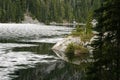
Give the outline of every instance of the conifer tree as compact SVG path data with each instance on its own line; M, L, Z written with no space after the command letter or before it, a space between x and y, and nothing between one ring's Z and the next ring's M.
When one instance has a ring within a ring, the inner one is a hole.
M91 45L92 45L93 49L93 61L88 69L87 76L86 80L120 80L120 59L119 61L120 57L120 36L119 38L120 32L120 15L119 17L120 12L119 7L120 9L120 1L118 0L103 0L102 5L100 9L96 10L96 14L98 22L98 25L93 29L98 32L100 33L96 35L96 39L93 41Z
M53 21L58 22L71 22L75 19L78 22L86 22L86 20L89 14L89 11L96 9L99 5L98 3L99 3L100 0L70 0L0 0L0 22L21 22L24 18L24 14L29 13L30 15L33 19L35 18L39 20L41 22L48 23ZM98 5L94 5L97 3Z

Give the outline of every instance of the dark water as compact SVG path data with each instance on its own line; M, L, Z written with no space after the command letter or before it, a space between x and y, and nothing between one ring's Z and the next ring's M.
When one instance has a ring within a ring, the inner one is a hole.
M78 68L79 66L71 64L59 59L51 49L54 44L58 41L61 40L64 35L69 34L69 32L73 29L71 28L62 27L50 26L41 25L27 24L0 24L0 80L81 80L82 73L81 72L79 68Z

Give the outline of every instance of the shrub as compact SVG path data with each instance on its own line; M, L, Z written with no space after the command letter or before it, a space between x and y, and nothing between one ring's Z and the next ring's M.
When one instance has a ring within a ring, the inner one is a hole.
M74 57L74 52L75 50L74 45L75 44L72 43L68 44L68 45L65 51L66 56L71 62Z
M81 50L79 51L84 54L85 52L86 54L89 53L88 49L80 45L79 46L75 46L73 47L77 50Z
M74 36L80 36L81 40L84 42L89 41L91 38L92 37L94 36L92 32L92 29L90 28L86 28L86 33L84 27L82 26L83 27L77 26L75 30L73 31L72 31L71 35Z

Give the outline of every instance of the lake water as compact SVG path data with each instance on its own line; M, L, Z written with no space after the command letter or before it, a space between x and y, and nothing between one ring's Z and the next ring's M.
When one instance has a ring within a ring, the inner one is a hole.
M63 39L64 36L70 33L73 28L67 27L55 26L51 26L32 24L0 24L0 80L81 80L82 73L81 72L77 65L74 65L66 62L58 58L55 54L51 49L54 44L59 41Z

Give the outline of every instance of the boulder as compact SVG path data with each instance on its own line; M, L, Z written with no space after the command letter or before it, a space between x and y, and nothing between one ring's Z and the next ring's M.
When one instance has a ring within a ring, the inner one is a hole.
M81 44L81 40L80 37L74 37L70 36L66 38L65 38L59 42L56 43L52 48L52 49L56 54L57 56L63 60L67 61L68 63L69 61L65 54L65 51L67 47L70 43L72 43L76 45L80 45ZM80 61L76 60L73 62L72 63L76 64L80 64ZM76 54L77 54L77 53L76 52Z
M70 43L72 43L76 45L80 45L81 44L81 40L80 37L74 37L70 36L64 39L59 42L58 42L51 48L54 50L62 51L65 52L65 50Z

